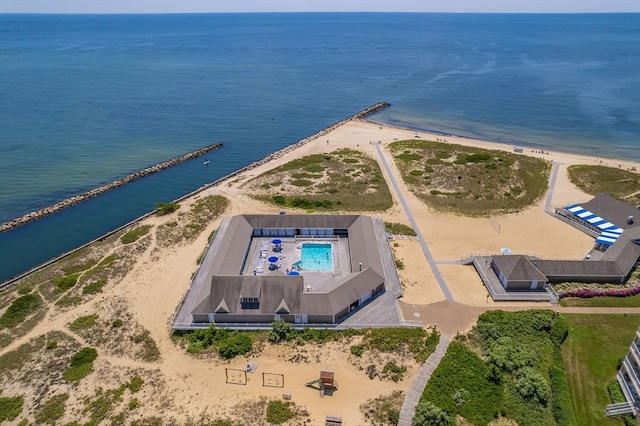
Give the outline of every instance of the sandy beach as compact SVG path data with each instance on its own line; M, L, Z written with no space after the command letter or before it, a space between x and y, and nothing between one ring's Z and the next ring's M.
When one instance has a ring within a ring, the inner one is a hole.
M247 421L246 410L262 397L282 399L283 394L291 395L291 401L308 412L311 425L323 425L326 415L342 417L345 425L366 425L359 406L370 399L396 391L406 391L419 365L410 359L401 359L409 367L404 380L397 382L368 377L364 369L380 360L354 357L343 345L331 344L320 347L286 345L266 348L257 354L224 362L209 356L191 356L171 338L171 321L197 267L197 260L206 248L208 235L220 224L218 219L212 223L191 243L165 248L158 246L152 231L150 244L136 259L132 270L120 281L106 286L103 292L89 303L63 311L51 310L35 329L2 350L3 355L33 337L54 330L69 331L65 325L80 315L96 312L108 317L109 301L120 299L137 323L148 330L158 346L161 356L158 362L145 362L110 354L109 349L100 347L95 373L84 379L78 391L90 393L99 386L116 386L136 371L145 378L140 407L131 414L131 420L154 416L170 419L170 423L181 424L203 418L228 418ZM405 187L386 145L396 140L412 139L439 140L471 146L512 151L512 147L485 141L430 134L354 120L277 158L209 188L181 202L181 211L186 210L199 198L209 195L222 195L231 201L225 216L255 213L276 213L282 209L253 200L243 186L247 180L277 166L310 154L328 152L341 148L360 150L379 161L378 144L417 224L455 300L447 302L417 240L395 240L392 249L406 267L399 273L405 292L399 303L405 320L423 321L426 328L436 324L441 331L451 334L468 330L482 311L492 308L520 309L533 305L492 302L473 267L450 263L472 253L496 253L505 246L515 253L534 253L547 258L582 258L592 245L594 239L544 213L545 198L526 210L492 218L469 218L431 211ZM571 154L525 149L523 155L542 157L559 166L557 181L554 186L551 207L586 201L592 197L578 189L567 179L566 168L573 164L601 164L615 167L640 169L640 164L620 160L600 159ZM318 377L320 370L334 370L340 388L328 397L304 385ZM249 361L257 362L258 370L249 374L247 385L226 384L225 367L243 370ZM409 224L408 216L393 190L394 206L386 212L361 212L383 217L385 221ZM284 374L284 386L264 387L262 373ZM16 387L4 387L3 395L33 394L35 390ZM154 217L142 221L154 228L172 220L171 216ZM548 303L537 303L536 308L556 308Z

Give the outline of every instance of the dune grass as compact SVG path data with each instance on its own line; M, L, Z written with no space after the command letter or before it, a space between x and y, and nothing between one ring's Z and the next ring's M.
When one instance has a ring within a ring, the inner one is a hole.
M405 182L411 191L433 209L468 216L480 216L495 212L507 212L519 210L531 205L543 196L548 186L551 164L547 161L540 159L498 150L491 150L439 142L416 140L395 141L388 146Z
M377 162L360 151L345 148L328 153L310 155L290 162L268 171L252 179L245 184L247 192L251 194L257 199L277 205L283 208L299 208L307 210L330 211L334 210L347 211L384 211L392 206L391 194Z
M595 195L604 192L615 198L633 205L640 204L640 173L634 171L598 165L572 165L567 168L567 172L571 182L588 194Z
M611 403L607 390L607 383L617 375L617 364L619 359L627 354L629 347L640 321L640 315L592 315L571 314L566 315L569 325L569 334L562 347L562 352L574 411L579 425L618 425L623 424L618 420L605 417L605 406Z

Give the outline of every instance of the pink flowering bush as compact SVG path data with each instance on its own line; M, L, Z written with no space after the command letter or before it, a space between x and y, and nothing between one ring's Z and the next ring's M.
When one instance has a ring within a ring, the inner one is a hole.
M564 283L555 285L554 288L560 298L569 297L591 298L597 296L604 296L621 297L632 296L640 293L640 280L619 285L613 284L599 284L569 283Z

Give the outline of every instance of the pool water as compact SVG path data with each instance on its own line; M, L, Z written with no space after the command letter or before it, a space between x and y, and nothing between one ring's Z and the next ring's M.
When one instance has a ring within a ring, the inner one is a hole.
M301 260L293 264L301 270L324 271L329 271L333 269L332 254L332 244L308 244L306 243L302 245L301 256Z

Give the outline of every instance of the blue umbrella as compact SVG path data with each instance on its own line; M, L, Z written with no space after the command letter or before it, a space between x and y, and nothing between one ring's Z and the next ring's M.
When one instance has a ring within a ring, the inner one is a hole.
M272 239L272 243L277 245L282 243L283 242L279 239L274 239L273 241Z
M280 259L276 256L271 256L273 257L269 257L268 260L269 262L274 263L278 261Z

